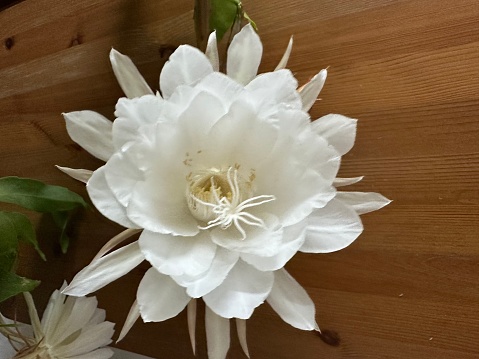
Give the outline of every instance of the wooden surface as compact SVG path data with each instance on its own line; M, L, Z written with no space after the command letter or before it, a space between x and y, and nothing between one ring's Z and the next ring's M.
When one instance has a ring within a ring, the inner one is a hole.
M286 267L310 293L317 307L318 325L337 332L341 339L339 347L328 346L313 333L293 329L279 319L266 304L259 308L248 322L249 345L253 358L479 358L479 3L475 0L401 0L304 0L244 1L245 9L258 23L265 50L261 70L271 70L280 58L291 33L296 37L290 67L302 83L322 68L329 66L329 77L319 103L312 110L313 119L327 113L341 113L359 119L357 140L354 149L342 160L341 176L366 176L364 181L350 189L379 192L394 200L388 208L362 217L366 230L354 244L341 252L325 255L297 255ZM95 169L101 164L69 140L60 112L92 108L111 118L116 100L122 94L109 67L108 52L112 46L131 57L154 89L158 87L158 76L169 52L163 48L193 42L192 1L182 0L140 1L118 0L27 0L0 12L0 175L26 176L65 186L84 195L84 187L54 169L54 164ZM101 245L121 229L95 212L84 213L73 230L75 240L69 253L62 257L55 245L56 232L48 219L38 218L39 238L49 260L43 264L28 247L22 251L21 273L44 281L33 295L43 307L50 292L88 263ZM192 358L184 312L177 318L158 324L137 324L119 347L158 358ZM108 318L121 327L145 268L140 268L97 293L101 307L107 308ZM206 358L204 331L201 319L198 328L198 358ZM228 358L244 358L235 337ZM7 309L11 312L20 301L11 301Z

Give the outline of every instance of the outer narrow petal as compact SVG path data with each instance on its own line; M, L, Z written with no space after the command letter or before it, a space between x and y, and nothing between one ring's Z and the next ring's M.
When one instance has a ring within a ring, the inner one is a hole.
M96 157L102 160L107 161L113 152L112 135L112 122L100 114L93 111L78 111L63 114L66 124L67 131L72 140L78 144L91 154Z
M292 49L293 43L293 36L291 36L287 47L284 54L274 71L277 71L286 68Z
M228 49L227 62L227 75L242 84L245 85L251 81L256 76L261 59L263 50L262 44L259 37L254 30L252 26L248 24L234 37Z
M143 255L139 248L138 241L130 244L112 252L109 254L94 261L78 273L73 279L69 286L63 290L63 294L74 296L84 296L97 290L103 287L126 274L141 263L144 259Z
M139 228L139 226L130 221L127 216L125 207L121 205L109 187L105 177L105 165L96 170L88 182L86 187L91 200L97 209L107 218L127 228Z
M200 50L188 45L182 45L170 56L169 60L164 66L160 75L160 88L165 99L169 98L178 86L183 85L193 85L212 72L213 72L213 68L208 58Z
M327 70L323 69L316 75L306 84L299 90L302 99L303 105L303 110L307 113L316 101L323 87L327 77Z
M134 98L149 94L153 94L153 92L129 57L124 55L113 49L110 52L110 59L113 70L119 84L125 94L129 98Z
M333 184L335 187L339 187L351 185L359 182L365 177L363 176L359 176L361 177L347 178L335 178L334 182L333 180Z
M286 322L296 328L304 330L314 330L317 326L315 319L315 305L305 290L301 286L284 268L274 272L274 284L270 294L267 299L267 301L280 317Z
M185 274L191 276L198 275L208 270L215 255L216 250L216 246L211 240L208 231L201 231L197 236L179 238L171 235L156 233L144 230L141 235L139 241L140 247L145 257L160 273L177 276Z
M207 46L205 53L205 54L208 58L210 61L214 71L219 71L219 58L217 44L216 30L209 35Z
M205 312L205 322L207 342L208 354L208 359L225 359L230 345L230 328L229 319L224 318L216 314L206 305Z
M117 343L123 339L130 330L134 324L138 319L140 315L139 307L136 300L135 300L129 312L124 324L122 328L119 336L116 342Z
M192 347L193 354L196 355L196 330L197 308L197 300L195 299L191 299L187 306L187 314L188 330L190 338L190 342Z
M186 293L185 289L179 286L168 276L161 274L155 268L150 268L145 275L140 283L137 294L137 299L141 315L144 322L160 322L172 318L181 312L186 306L191 299Z
M84 169L74 169L66 167L62 167L57 165L56 168L73 178L84 183L87 183L93 173L93 171Z
M246 331L246 321L242 319L236 319L236 325L238 337L240 344L241 347L243 351L248 358L250 358L249 349L248 350Z
M233 318L248 319L252 314L255 308L262 304L268 295L273 285L273 273L258 271L253 267L241 261L239 261L231 271L223 283L215 289L203 297L206 304L217 314L225 318Z
M383 207L389 204L392 201L378 193L370 192L337 192L336 198L347 205L351 206L359 215L378 210Z
M336 114L329 114L318 119L312 123L312 129L321 136L327 139L330 145L332 145L342 156L346 153L353 147L356 135L357 120L349 118L345 116Z
M357 213L351 208L345 205L340 200L332 199L324 208L318 209L310 215L308 219L309 223L307 230L305 242L299 251L313 253L327 253L337 251L346 247L352 243L361 233L363 229L361 221Z

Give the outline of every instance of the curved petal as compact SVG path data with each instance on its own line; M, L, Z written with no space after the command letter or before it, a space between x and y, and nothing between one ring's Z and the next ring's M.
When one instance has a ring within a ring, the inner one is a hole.
M152 95L147 95L139 98L130 99L124 98L120 98L116 104L115 115L117 118L113 123L112 133L113 135L113 143L117 151L126 143L135 139L138 135L138 131L141 126L155 123L162 120L161 116L163 111L165 101L160 97Z
M338 151L340 155L344 155L346 153L353 147L356 135L356 128L357 120L349 118L345 116L336 114L329 114L314 121L311 125L313 130L319 135L327 139L330 145L331 145Z
M137 296L137 300L140 310L141 316L144 322L160 322L174 317L183 310L191 299L186 293L185 289L179 286L168 276L161 274L153 268L150 268L142 279L138 288Z
M63 294L74 296L84 296L97 290L128 273L145 259L140 249L137 241L130 244L112 252L92 262L75 276L70 284L63 290Z
M225 279L230 271L239 259L239 254L235 252L229 251L222 248L218 247L214 258L208 271L196 278L186 277L172 277L179 284L187 287L187 294L194 298L199 298L210 292L221 284Z
M165 64L160 75L160 87L163 97L166 99L170 97L178 86L183 85L194 85L203 78L210 73L213 72L213 68L208 58L200 50L188 45L181 45L170 57L168 61Z
M263 256L273 256L277 254L280 249L281 241L283 237L283 228L279 226L278 219L274 216L265 213L257 216L266 223L266 228L262 228L254 226L245 226L246 234L246 238L242 240L242 237L238 230L232 226L227 229L216 228L211 231L211 237L213 242L222 247L231 251L243 253L248 253Z
M201 80L195 88L199 90L213 94L216 97L221 100L221 101L226 108L229 108L235 99L244 91L244 87L239 84L224 74L217 72L213 72Z
M339 200L345 204L352 207L359 215L378 210L392 202L390 200L378 193L370 192L338 192L335 198Z
M139 182L134 187L127 210L128 218L139 226L153 232L185 236L195 236L199 231L197 221L192 215L183 196L172 196L167 187L161 188L161 182L155 186L147 182Z
M327 76L327 70L323 69L316 75L306 84L298 90L301 96L303 105L303 110L307 113L317 100L318 96L322 89L326 80Z
M252 314L255 308L262 304L270 292L273 284L274 277L272 272L263 272L258 270L242 261L238 261L222 284L206 295L203 298L207 306L217 314L224 318L233 318L248 319Z
M274 71L277 71L286 68L287 63L289 59L292 50L293 42L293 36L291 36L287 47L284 54Z
M66 128L71 139L82 147L88 152L94 156L102 160L107 161L113 152L112 135L112 122L100 114L93 111L79 111L75 112L65 113L63 115L66 122Z
M113 350L109 348L102 348L95 350L86 354L74 356L75 357L69 357L69 359L108 359L112 357L115 354Z
M363 176L358 176L360 177L346 178L341 178L337 177L333 182L333 184L335 187L339 187L351 185L359 182L365 177Z
M140 248L146 258L158 272L168 275L177 276L185 275L192 276L198 275L206 271L210 267L216 252L216 246L211 240L208 231L202 231L194 237L177 237L166 234L155 233L144 230L139 239Z
M214 71L216 72L219 71L219 58L217 44L217 40L216 31L213 31L209 36L206 49L205 54L210 61Z
M267 257L246 253L241 254L241 259L247 263L262 271L273 271L282 268L296 253L303 244L305 239L307 219L295 225L284 228L283 238L278 252L276 255Z
M245 85L251 81L256 76L261 59L263 50L262 44L259 37L256 33L252 26L248 24L234 37L228 49L227 60L227 75L241 84Z
M245 355L249 358L250 358L249 349L248 350L246 331L246 322L245 320L236 318L236 323L237 333L240 344L241 347Z
M62 167L57 165L55 167L64 173L77 180L86 184L91 177L93 173L93 171L84 169L74 169L66 167Z
M284 268L274 272L274 282L273 287L267 299L267 301L280 317L286 322L296 328L304 330L313 330L317 328L315 317L315 305L305 290L301 286Z
M134 324L138 319L140 315L139 307L136 300L135 300L128 314L119 336L116 342L117 343L123 339L130 330Z
M134 98L149 94L153 94L153 92L129 57L124 55L113 49L110 52L110 59L113 70L119 84L126 96L130 98Z
M127 228L140 228L138 226L128 219L126 212L126 208L118 201L108 185L105 176L105 165L96 170L87 183L87 191L95 207L107 218Z
M230 328L229 319L224 318L214 313L211 309L206 306L205 311L205 322L207 343L208 355L208 359L225 359L230 345Z
M309 223L308 225L305 242L299 251L311 253L327 253L337 251L346 247L352 243L362 232L363 228L361 221L357 213L353 209L348 207L338 200L333 199L324 208L318 209L308 218Z
M267 108L260 111L262 113L269 114L273 108L277 112L276 106L281 103L287 104L289 109L301 109L302 105L301 97L296 90L298 84L290 70L284 69L278 71L261 74L256 77L247 85L245 87L259 103L264 104L273 103L273 105L264 106Z

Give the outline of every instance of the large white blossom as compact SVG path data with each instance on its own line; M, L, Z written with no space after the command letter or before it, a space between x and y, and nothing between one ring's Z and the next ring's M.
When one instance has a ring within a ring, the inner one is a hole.
M138 287L137 300L133 305L121 336L125 334L139 316L145 321L162 321L175 316L188 305L190 314L195 312L194 298L202 298L207 305L206 323L210 358L224 358L229 346L229 318L236 318L241 343L246 352L244 319L248 319L256 308L266 300L284 321L302 330L317 330L314 304L302 287L282 268L296 252L327 253L345 248L359 236L363 229L359 215L380 208L390 202L377 193L341 192L335 188L356 182L362 178L342 179L336 177L342 156L353 147L357 121L335 113L311 122L308 112L322 89L327 73L324 69L298 90L297 80L285 67L291 50L292 40L275 71L257 75L262 55L262 43L249 24L233 40L228 50L226 74L220 74L215 33L210 36L206 54L188 45L180 46L165 64L160 76L160 92L154 95L129 58L112 49L110 57L115 74L127 97L118 100L113 122L90 110L64 114L70 137L94 156L105 161L105 165L92 172L61 167L63 171L86 183L91 200L103 215L128 229L108 243L95 259L75 277L65 293L80 296L95 291L128 272L145 259L152 265ZM108 253L112 248L141 229L139 240ZM194 326L194 315L189 315L190 329Z
M2 333L8 337L16 345L22 344L14 358L33 359L107 359L113 357L113 351L105 346L112 342L111 338L114 334L113 323L105 321L105 311L96 307L98 303L95 297L67 297L60 292L66 287L66 283L60 290L55 290L52 294L45 310L41 322L38 315L30 293L24 293L28 308L32 326L32 335L23 334L19 330L3 327Z

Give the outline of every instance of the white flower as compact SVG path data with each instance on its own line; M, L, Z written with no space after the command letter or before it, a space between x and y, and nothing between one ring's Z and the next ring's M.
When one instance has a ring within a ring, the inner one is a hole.
M105 320L105 311L97 308L97 301L95 297L67 297L60 292L66 287L66 283L61 289L53 292L40 322L39 318L30 293L25 293L25 297L29 311L33 333L33 338L26 337L18 332L11 330L5 334L17 343L23 342L27 345L19 350L15 358L34 359L38 358L47 359L106 359L113 356L113 350L104 347L111 343L111 338L114 333L114 324Z
M194 298L202 297L207 306L207 331L211 358L223 358L228 348L227 330L223 330L229 318L247 319L265 299L285 321L299 329L316 330L314 305L305 291L282 267L296 252L325 253L339 250L349 245L359 236L363 228L358 214L378 209L390 202L377 193L338 192L336 186L352 183L361 179L336 179L341 157L353 147L357 121L340 115L327 115L312 123L307 112L316 100L326 78L325 69L299 90L296 79L285 67L292 43L275 71L257 75L262 53L262 43L249 24L234 38L228 51L227 74L219 73L215 34L211 34L206 55L191 46L180 46L171 56L160 74L160 94L154 95L130 60L113 49L110 56L115 74L128 98L121 98L117 103L114 123L94 112L84 111L65 114L67 129L72 139L107 164L92 172L60 168L77 179L86 181L89 195L97 209L107 217L129 229L112 240L89 266L76 276L65 292L71 295L84 295L98 289L125 274L145 259L152 265L138 287L137 302L133 306L123 332L127 331L139 315L146 321L162 321L177 315ZM111 248L143 228L139 240L106 255ZM243 328L239 336L244 339Z

